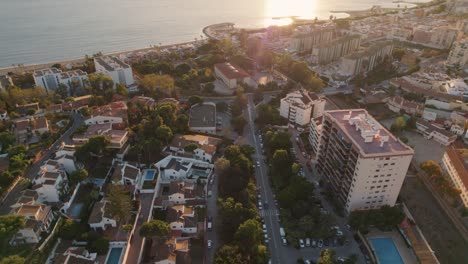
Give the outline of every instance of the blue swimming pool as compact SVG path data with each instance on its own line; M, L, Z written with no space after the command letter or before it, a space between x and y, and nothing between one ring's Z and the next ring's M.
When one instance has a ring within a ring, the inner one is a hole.
M146 170L145 173L144 178L145 180L149 180L149 181L153 180L156 173L156 170L150 169L148 170Z
M388 238L373 238L369 239L374 249L380 264L404 264L404 263L393 240L393 239L386 237Z
M119 247L114 247L116 248L111 248L106 264L120 264L121 255L122 255L123 248Z

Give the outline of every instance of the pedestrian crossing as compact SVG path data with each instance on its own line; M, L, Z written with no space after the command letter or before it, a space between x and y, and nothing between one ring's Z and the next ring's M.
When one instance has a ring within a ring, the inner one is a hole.
M266 210L260 210L259 213L261 217L270 216L277 216L278 214L278 210L272 209L268 209Z

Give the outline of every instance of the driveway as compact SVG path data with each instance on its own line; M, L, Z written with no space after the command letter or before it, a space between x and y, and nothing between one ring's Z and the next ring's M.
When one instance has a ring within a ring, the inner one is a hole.
M56 148L63 142L69 145L72 141L70 136L84 123L83 118L79 113L72 113L73 125L57 140L53 143L49 149L43 155L40 159L30 166L25 175L24 178L32 180L36 177L39 172L41 166L44 162L52 157L55 153ZM16 202L21 195L21 193L24 189L22 185L17 185L9 192L1 203L0 208L0 214L8 214L11 210L10 206Z

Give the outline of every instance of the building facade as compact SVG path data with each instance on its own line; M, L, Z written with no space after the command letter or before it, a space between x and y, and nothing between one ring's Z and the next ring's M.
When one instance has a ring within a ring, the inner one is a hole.
M454 67L462 69L466 68L468 65L468 38L465 38L455 43L452 48L447 59L446 64L447 66Z
M94 59L95 68L97 73L102 73L111 77L114 83L114 88L117 83L123 84L128 87L135 83L131 66L118 58L113 56L109 56L105 57L98 57Z
M335 193L337 198L347 211L375 209L385 205L394 206L412 158L414 154L413 150L402 142L388 131L363 109L355 109L353 110L344 110L328 111L324 113L320 140L320 144L317 165L318 170L325 178Z
M445 151L442 161L443 166L447 173L454 187L460 191L460 197L465 207L468 207L468 174L467 170L468 166L468 149L460 149L450 148Z
M351 35L349 36L345 36L337 39L328 43L316 46L312 48L312 52L311 59L312 63L323 64L327 64L338 59L342 57L358 50L360 46L361 38L359 35Z
M34 72L33 75L36 87L37 86L43 87L48 90L57 90L62 83L67 88L69 93L71 89L75 89L84 87L85 83L88 78L87 73L81 70L77 70L65 72L63 72L59 69L55 68L48 68L50 69L39 70Z
M305 90L300 90L289 93L286 97L281 99L280 106L280 115L288 119L291 124L300 126L304 126L309 124L312 118L316 118L322 116L325 108L325 99L319 97L314 93L309 92Z
M391 56L393 49L393 44L390 42L382 42L370 47L363 51L351 54L342 58L341 59L339 69L340 74L347 76L354 76L360 74L360 73L365 74L373 69L382 63L387 56Z

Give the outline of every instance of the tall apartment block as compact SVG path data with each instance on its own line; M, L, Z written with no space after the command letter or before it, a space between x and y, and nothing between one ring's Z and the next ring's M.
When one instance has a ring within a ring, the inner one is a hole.
M460 149L450 148L445 151L442 161L443 166L447 173L453 186L460 191L460 197L465 207L468 207L468 149Z
M447 66L453 67L457 67L461 69L467 68L468 66L468 37L466 37L455 43L454 44L450 52L446 62Z
M320 45L332 41L335 37L335 32L336 28L332 25L327 24L323 25L318 25L306 26L298 27L294 33L289 44L289 49L297 53L310 52L314 46Z
M384 41L376 44L362 51L351 54L341 58L339 71L341 75L348 76L353 76L362 73L364 74L372 70L384 61L385 57L392 55L393 47L392 42L388 42Z
M290 124L301 126L304 126L309 124L312 118L320 117L323 114L325 106L325 99L319 97L314 93L309 92L305 90L299 90L287 94L286 97L282 98L280 102L280 115L288 119Z
M356 109L352 110L346 110L326 111L323 117L319 151L317 162L317 168L329 183L340 202L347 211L375 209L385 205L394 206L398 196L406 174L414 153L413 149L404 144L381 125L364 109Z
M319 45L312 48L312 52L311 59L313 63L322 64L326 64L336 60L342 57L358 50L360 46L361 38L359 35L348 35L350 36L345 36L334 40L329 43Z
M105 57L98 57L94 59L95 68L97 73L102 73L109 76L113 79L114 86L118 83L122 84L128 87L135 83L131 66L116 57L112 56Z

